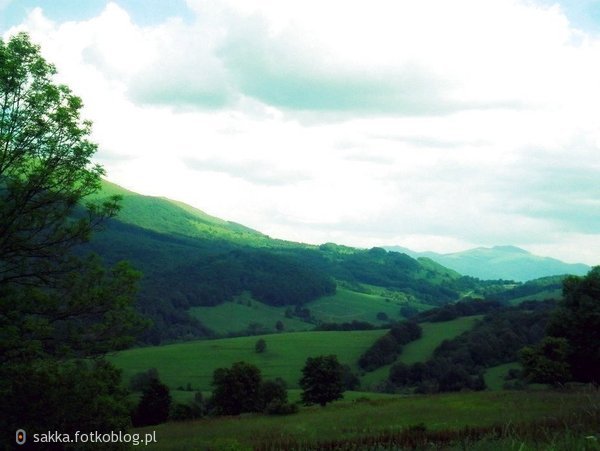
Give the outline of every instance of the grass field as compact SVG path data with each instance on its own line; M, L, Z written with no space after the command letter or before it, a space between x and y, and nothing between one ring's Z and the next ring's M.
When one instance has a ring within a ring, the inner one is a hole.
M124 371L123 377L126 382L133 374L152 368L158 369L160 378L172 389L189 384L196 390L207 391L211 389L212 374L216 368L229 366L236 361L244 361L258 366L261 370L264 378L282 377L290 388L296 388L307 357L335 353L342 364L349 364L354 370L359 356L378 338L387 331L383 330L371 331L323 332L301 332L276 334L260 336L198 341L185 343L133 349L121 352L110 357L111 361ZM260 338L265 338L267 345L266 351L260 355L254 351L255 343Z
M404 318L400 315L400 308L402 304L397 301L385 298L379 295L361 293L338 287L335 295L324 297L308 303L306 305L311 311L315 317L324 322L350 322L354 320L361 321L365 321L377 324L383 322L377 319L377 313L381 312L385 313L391 319L396 320Z
M287 416L248 415L239 417L212 418L180 423L171 423L139 429L135 432L156 431L157 445L148 449L175 450L200 449L223 450L270 449L326 449L323 442L353 445L334 449L375 449L355 446L359 443L377 443L381 440L388 440L399 434L406 428L414 426L417 436L424 434L424 429L436 437L450 436L452 431L479 431L483 433L493 425L500 425L499 433L509 431L512 426L518 434L528 429L519 426L533 421L549 421L559 419L557 425L577 425L587 434L597 432L593 429L599 419L600 396L598 390L584 392L473 392L446 394L339 401L325 407L303 407L298 414ZM547 438L547 432L534 425L529 428L531 434L542 434L541 439ZM530 449L525 447L508 448L508 442L504 441L503 448L493 448L493 442L483 449ZM578 431L576 438L585 439L585 435ZM462 449L472 449L463 445Z
M484 374L484 378L487 388L491 390L501 390L505 381L506 383L505 377L510 369L520 369L521 365L515 361L510 363L504 364L493 367L487 369Z
M477 320L483 317L479 315L464 317L445 322L425 323L420 323L424 333L421 338L406 345L403 350L397 361L409 364L427 361L432 355L434 350L444 340L451 339L472 328L474 324ZM381 381L387 378L390 367L394 364L390 364L371 372L366 373L362 376L361 381L363 389L372 389Z
M451 339L472 328L475 322L484 316L479 315L473 315L475 316L461 317L451 321L443 322L432 322L420 323L424 333L421 338L410 343L405 346L402 353L399 358L400 361L407 364L411 364L428 360L433 354L433 352L444 340Z
M286 307L280 307L270 306L252 299L250 295L246 293L235 298L234 302L225 302L216 306L206 307L194 307L190 309L190 314L221 335L239 332L246 331L252 323L261 325L268 331L274 332L277 321L282 321L285 331L302 331L311 329L315 327L314 325L294 318L286 318L285 313Z
M285 318L286 307L275 307L264 304L253 299L250 294L246 293L235 298L233 302L227 302L213 307L194 307L189 310L192 315L220 335L245 331L251 323L263 325L267 331L275 331L275 325L278 320L282 321L286 331L301 331L313 329L314 325L295 318ZM381 294L372 294L362 293L338 286L337 290L335 295L323 297L305 304L315 319L322 322L337 322L366 321L376 325L388 322L377 318L377 313L384 312L390 320L400 320L404 319L399 310L404 303ZM432 307L414 302L410 304L419 310L423 310Z

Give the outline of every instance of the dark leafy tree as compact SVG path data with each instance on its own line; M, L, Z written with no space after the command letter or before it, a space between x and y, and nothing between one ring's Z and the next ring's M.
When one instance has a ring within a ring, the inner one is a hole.
M84 257L78 248L105 219L117 213L118 198L92 202L89 196L98 190L103 169L90 161L97 147L89 139L91 124L80 117L82 101L65 86L54 84L55 68L43 59L37 46L33 45L26 34L17 34L5 42L0 39L0 400L0 425L2 429L60 430L66 433L83 428L100 431L109 430L117 423L126 426L128 416L116 406L123 400L118 390L105 388L118 379L118 372L100 359L106 352L126 347L142 325L132 307L139 274L123 263L106 270L97 257ZM65 385L74 382L96 388L77 392L79 397L63 396ZM104 415L89 407L101 402L115 407L112 414ZM54 410L31 407L54 399L56 403ZM36 383L22 383L31 376L36 379ZM96 363L88 361L94 356ZM29 406L25 413L22 406Z
M391 367L390 370L388 380L393 384L400 387L403 386L408 385L410 381L410 367L402 362L398 362Z
M570 367L567 361L569 354L569 345L566 339L553 337L545 337L539 344L533 347L527 347L523 348L520 354L520 359L523 366L523 376L526 380L534 382L552 384L554 385L564 383L572 378Z
M281 332L283 331L285 327L283 322L280 320L279 319L276 323L275 328L277 332Z
M258 353L264 353L267 347L266 342L263 338L260 338L255 344L255 352Z
M245 362L238 362L233 364L231 368L219 368L214 371L213 376L213 394L211 403L217 414L226 415L238 415L244 412L252 412L261 410L261 386L262 380L260 370L255 366Z
M164 422L168 419L172 401L168 387L157 379L152 379L149 384L143 392L142 397L133 416L133 420L134 426L156 425Z
M332 401L343 398L344 388L344 370L342 366L338 361L336 355L326 355L328 356L309 357L302 371L303 376L300 380L300 385L303 390L302 396L302 400L306 405L315 404L319 404L323 406Z
M402 350L402 347L398 343L393 336L388 333L379 338L375 342L358 360L358 365L363 369L367 371L371 371L393 362Z
M146 389L150 384L152 380L158 380L159 378L158 370L155 368L151 368L147 370L137 373L132 376L130 380L129 387L132 391L142 391Z
M382 366L392 363L402 351L402 346L421 337L422 333L422 329L416 322L410 321L403 321L393 325L388 333L378 339L359 359L358 363L361 368L370 371L374 370Z
M577 381L600 383L600 266L596 266L590 270L586 276L582 277L571 276L564 280L563 289L563 300L552 317L547 331L549 336L566 339L569 346L567 361L570 367L573 379Z
M271 407L283 405L287 403L288 399L287 389L285 381L280 378L273 380L267 380L261 383L260 390L260 410L265 410Z

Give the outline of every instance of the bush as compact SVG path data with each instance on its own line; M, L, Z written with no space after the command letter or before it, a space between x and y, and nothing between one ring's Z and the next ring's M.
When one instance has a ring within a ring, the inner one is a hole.
M141 426L154 425L162 423L168 419L171 405L171 397L168 387L157 379L153 379L145 390L134 414L132 419L133 425L137 427Z
M263 353L266 349L266 341L262 338L256 341L255 348L256 353Z

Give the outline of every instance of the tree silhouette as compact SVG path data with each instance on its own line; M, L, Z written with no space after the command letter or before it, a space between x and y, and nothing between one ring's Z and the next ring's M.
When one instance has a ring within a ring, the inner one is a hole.
M308 405L317 403L324 407L329 402L342 398L344 389L344 370L342 366L338 361L336 355L326 355L328 356L309 357L302 371L303 376L300 380L300 385L303 390L302 397L302 401Z

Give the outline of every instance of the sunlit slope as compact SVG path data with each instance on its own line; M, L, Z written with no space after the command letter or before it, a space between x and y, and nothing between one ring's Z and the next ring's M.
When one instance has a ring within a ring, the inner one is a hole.
M161 197L144 196L125 189L107 181L103 181L101 192L95 195L98 199L104 196L117 195L122 196L121 209L117 218L124 223L136 225L140 227L162 233L180 235L192 237L223 239L235 241L255 241L262 242L270 239L259 232L236 223L217 218L184 203Z
M213 372L216 368L229 366L238 361L246 361L259 367L265 378L282 377L291 388L297 388L306 359L311 356L335 354L341 363L349 365L355 369L358 358L375 340L384 334L385 330L370 331L285 333L272 335L198 341L154 347L137 348L121 352L110 358L116 366L124 370L124 380L128 380L134 373L157 367L161 378L171 389L190 384L195 389L210 391ZM267 346L265 352L260 354L255 352L255 343L260 338L264 338Z

